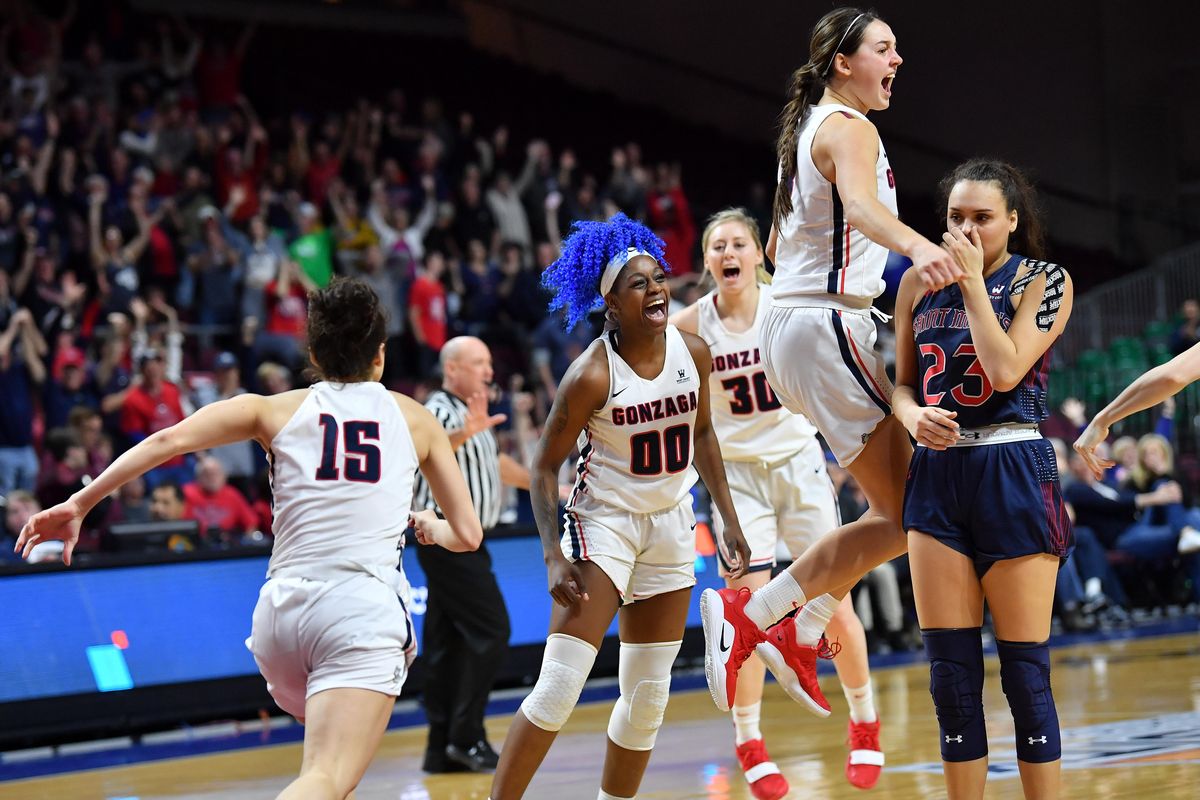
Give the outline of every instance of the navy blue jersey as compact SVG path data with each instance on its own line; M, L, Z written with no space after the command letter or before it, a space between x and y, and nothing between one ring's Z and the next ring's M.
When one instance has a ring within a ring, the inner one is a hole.
M1012 390L1004 392L994 389L976 356L961 291L957 283L943 289L923 296L913 310L913 330L919 358L919 399L922 405L939 407L958 414L956 420L964 429L1007 423L1039 423L1048 416L1046 400L1050 347L1035 363L1020 384ZM985 279L993 309L1003 329L1007 331L1015 314L1011 298L1012 284L1025 257L1014 254L1001 268ZM1037 298L1030 297L1025 302L1038 302Z

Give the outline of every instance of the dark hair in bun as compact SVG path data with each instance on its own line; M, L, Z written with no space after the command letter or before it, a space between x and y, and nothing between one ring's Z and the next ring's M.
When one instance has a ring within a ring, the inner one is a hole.
M369 380L371 373L371 366L380 345L386 340L386 318L376 294L369 285L358 279L336 278L325 288L310 294L307 327L308 348L318 374L322 379L338 382L355 382Z

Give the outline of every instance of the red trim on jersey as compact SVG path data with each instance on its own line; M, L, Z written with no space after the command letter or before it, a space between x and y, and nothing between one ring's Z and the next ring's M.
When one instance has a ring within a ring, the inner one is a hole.
M845 294L845 288L846 274L849 268L850 262L850 231L851 227L849 223L845 223L844 265L843 264L839 290L839 294Z
M571 510L570 514L575 523L581 547L581 560L588 560L588 549L585 536L583 523L575 512Z
M871 384L877 393L881 400L887 400L887 394L879 387L872 374L866 367L857 347L848 329L846 332L846 338L850 346L856 361L862 373ZM839 317L842 312L838 311Z

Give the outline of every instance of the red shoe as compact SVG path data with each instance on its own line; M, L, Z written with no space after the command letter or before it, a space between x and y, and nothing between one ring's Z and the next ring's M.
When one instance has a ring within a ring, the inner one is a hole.
M787 795L790 789L789 785L774 762L770 761L762 739L754 739L737 746L735 751L753 796L758 800L779 800Z
M717 707L724 712L728 712L734 701L738 671L743 663L766 636L744 613L744 608L751 595L749 589L727 589L707 589L701 594L700 602L705 641L705 672L710 692Z
M880 724L878 720L873 723L856 723L851 720L848 726L848 736L847 743L850 748L846 764L846 777L852 785L861 789L870 789L875 785L880 775L885 759L879 745Z
M769 629L764 640L756 646L758 654L784 690L792 699L802 704L819 717L828 717L831 709L820 689L816 672L816 661L818 657L833 658L841 648L831 649L824 638L815 646L800 645L796 638L794 617L787 617Z

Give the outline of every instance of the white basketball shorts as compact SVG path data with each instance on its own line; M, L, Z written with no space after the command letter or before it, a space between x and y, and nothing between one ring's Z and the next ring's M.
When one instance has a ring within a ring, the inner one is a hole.
M677 505L658 512L638 514L613 506L582 492L565 513L565 529L561 542L563 554L572 561L591 561L601 568L614 584L624 604L693 586L695 582L695 522L690 495Z
M262 587L253 616L252 634L246 641L279 707L295 717L303 718L306 698L332 688L362 688L398 697L416 650L412 623L394 587L365 572L341 573L328 581L292 576L270 578Z
M768 382L784 406L795 413L805 414L821 433L841 466L846 467L855 460L879 423L891 413L890 404L893 386L887 375L882 356L875 351L876 329L870 312L819 307L775 307L771 308L761 332L761 353Z

